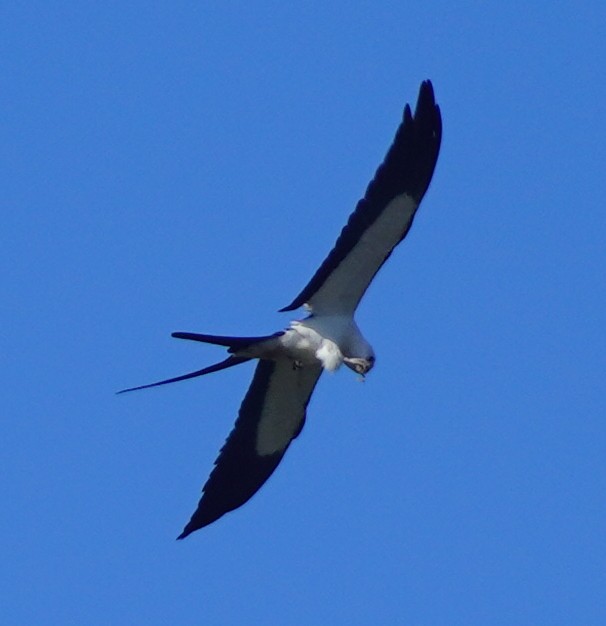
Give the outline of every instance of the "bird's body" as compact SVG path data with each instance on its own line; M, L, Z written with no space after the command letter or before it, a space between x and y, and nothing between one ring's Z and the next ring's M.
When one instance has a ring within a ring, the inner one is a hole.
M305 319L292 322L286 330L262 337L231 337L182 332L173 333L174 337L227 347L229 355L224 361L182 376L125 391L161 385L211 373L254 359L259 360L253 380L242 403L235 426L222 449L203 491L198 507L179 539L207 525L246 502L262 485L276 468L291 442L303 429L308 401L323 370L334 371L344 364L362 377L371 370L375 362L374 350L359 330L354 318L355 310L373 278L396 246L408 233L418 206L431 180L437 159L441 140L441 117L429 80L421 85L414 117L407 104L403 119L385 159L340 235L333 249L307 285L284 311L292 311L304 305L311 313Z
M294 367L317 365L328 371L336 371L344 362L349 365L352 359L364 359L369 363L365 366L360 362L354 368L358 373L363 374L370 370L374 361L374 353L371 346L363 337L352 316L342 315L312 315L303 320L291 322L288 329L274 337L254 343L245 348L233 351L234 355L247 358L272 359L285 358L293 362Z

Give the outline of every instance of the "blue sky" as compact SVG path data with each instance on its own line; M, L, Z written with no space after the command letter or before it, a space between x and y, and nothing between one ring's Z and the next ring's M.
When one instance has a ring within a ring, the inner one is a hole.
M10 2L1 8L0 95L3 296L0 305L4 393L0 440L2 494L0 592L4 624L531 624L605 624L606 513L605 289L606 239L605 7L602 2L428 3L131 2ZM292 319L275 311L290 302L323 259L388 148L406 102L415 102L420 81L431 77L444 119L444 142L433 182L409 235L375 280L359 310L358 322L378 353L377 367L362 385L349 370L323 376L310 405L306 427L266 486L247 505L180 543L174 540L194 509L203 483L233 423L253 370L246 365L205 378L124 396L113 391L190 371L223 358L220 349L170 339L171 330L247 335L274 332Z

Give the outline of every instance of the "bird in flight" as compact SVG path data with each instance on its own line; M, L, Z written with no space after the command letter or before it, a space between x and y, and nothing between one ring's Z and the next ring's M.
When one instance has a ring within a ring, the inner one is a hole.
M120 393L162 385L216 372L254 359L258 360L252 382L242 402L234 428L228 437L203 488L198 507L177 539L182 539L244 504L258 491L277 467L289 446L302 430L310 397L323 370L334 371L344 364L363 378L375 364L375 352L357 326L354 317L357 306L375 275L410 229L417 209L431 181L439 153L442 130L440 110L435 101L432 83L427 80L421 84L414 115L408 104L404 109L403 118L385 158L338 238L334 247L309 282L292 302L280 311L286 312L305 307L310 315L299 321L293 321L287 329L268 336L252 337L234 337L182 332L171 333L173 337L224 346L229 355L225 360L197 371L166 380L124 390Z

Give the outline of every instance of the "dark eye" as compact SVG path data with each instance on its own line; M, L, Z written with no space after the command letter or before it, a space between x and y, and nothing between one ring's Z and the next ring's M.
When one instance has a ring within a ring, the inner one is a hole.
M371 356L368 358L368 362L373 363L375 362L375 356Z

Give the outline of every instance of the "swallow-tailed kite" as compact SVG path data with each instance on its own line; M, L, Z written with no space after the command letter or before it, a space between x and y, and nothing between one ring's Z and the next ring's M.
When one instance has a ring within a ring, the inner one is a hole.
M183 538L244 504L257 492L277 467L291 442L302 430L310 397L323 370L335 371L342 363L363 377L375 364L374 351L357 326L353 315L371 281L396 246L408 233L416 211L430 183L438 157L442 131L440 110L435 101L431 81L425 81L421 85L414 116L408 104L390 150L341 233L334 247L310 281L293 301L280 311L291 311L303 306L311 313L304 320L292 322L286 330L262 337L236 337L176 332L172 336L226 347L229 355L224 361L185 375L124 391L161 385L211 373L254 359L258 361L252 382L242 403L234 428L222 448L203 490L197 509L179 537Z

